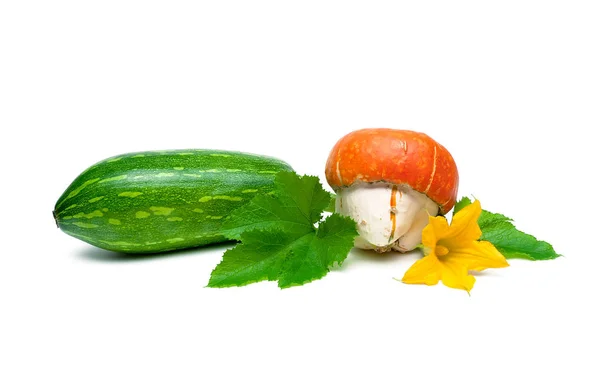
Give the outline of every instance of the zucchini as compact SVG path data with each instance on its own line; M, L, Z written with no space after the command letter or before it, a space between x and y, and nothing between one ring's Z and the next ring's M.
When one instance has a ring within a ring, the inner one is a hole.
M270 157L230 151L195 149L185 150L156 151L122 154L102 161L90 167L76 178L57 201L53 213L58 227L65 233L102 249L132 253L154 253L201 246L226 241L221 230L222 223L231 211L246 203L256 195L272 192L274 176L278 171L292 171L291 167L281 160Z

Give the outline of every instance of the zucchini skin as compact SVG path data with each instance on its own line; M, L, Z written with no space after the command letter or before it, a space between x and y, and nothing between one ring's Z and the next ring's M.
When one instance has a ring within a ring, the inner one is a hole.
M231 151L196 149L152 151L123 154L98 162L83 172L74 180L57 201L53 213L58 227L65 233L102 249L130 253L156 253L201 246L226 241L221 230L222 223L231 211L246 203L256 195L272 192L275 173L282 171L294 171L286 162L271 157Z

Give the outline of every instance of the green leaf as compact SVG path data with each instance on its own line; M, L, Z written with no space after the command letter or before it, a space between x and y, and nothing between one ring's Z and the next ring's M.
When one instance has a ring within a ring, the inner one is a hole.
M284 171L278 173L275 177L275 185L276 187L275 194L282 204L285 209L292 208L294 212L299 211L307 220L311 225L317 222L321 219L321 215L331 200L330 193L324 190L317 177L313 176L298 176L297 173Z
M301 234L305 234L314 231L314 224L321 219L321 214L330 202L331 198L330 194L322 188L318 178L313 176L305 176L301 177L292 172L278 172L275 178L275 191L273 195L258 195L247 204L233 211L223 225L224 235L230 239L239 240L242 233L246 231L258 229L263 230L279 230Z
M231 212L229 216L223 224L223 235L230 239L240 240L243 233L253 230L278 230L302 234L310 233L313 229L312 225L300 211L297 207L292 206L286 207L281 200L276 197L268 195L259 195L254 198L247 204Z
M252 230L242 234L242 242L224 253L221 263L213 270L208 285L210 287L218 287L241 286L264 280L275 281L278 277L282 266L289 255L292 245L298 238L288 235L283 232L276 232Z
M488 211L482 209L482 212L479 218L478 223L480 227L492 227L496 225L501 223L512 222L513 220L501 214L497 213L492 213Z
M325 210L327 212L333 213L335 212L336 196L335 194L331 193L330 194L330 201L328 205Z
M533 236L518 230L514 225L511 218L498 213L494 213L484 210L482 210L478 223L482 232L481 240L490 241L507 259L516 258L535 260L547 260L554 259L560 256L548 242L538 240ZM469 198L464 197L456 204L453 215L472 202Z
M472 203L472 202L468 197L464 197L457 201L454 207L453 214L454 215L458 212L463 208Z
M354 239L358 234L356 228L356 224L353 219L337 214L333 214L320 224L317 233L318 245L320 249L321 258L324 265L328 267L334 266L335 262L340 266L346 258L351 248L353 247Z
M228 238L241 240L240 244L226 251L220 264L213 270L208 286L213 287L241 286L265 280L273 281L277 280L279 287L285 288L306 283L324 277L333 265L343 263L352 247L357 234L355 222L351 219L334 213L320 223L322 214L331 201L332 195L323 189L317 177L309 176L299 176L292 172L279 172L275 178L275 191L273 195L264 195L255 197L246 205L232 212L224 224ZM314 226L319 221L318 228Z
M354 221L352 219L335 214L333 214L320 224L316 235L305 236L300 238L306 240L295 243L290 256L286 261L279 278L279 286L283 288L296 285L300 285L320 278L326 275L331 267L335 264L340 264L345 260L353 246L354 238L357 234ZM310 236L310 241L306 238Z

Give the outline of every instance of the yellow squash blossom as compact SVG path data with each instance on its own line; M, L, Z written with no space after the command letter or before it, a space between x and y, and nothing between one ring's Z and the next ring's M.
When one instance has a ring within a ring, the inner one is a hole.
M482 233L478 224L478 219L481 213L480 201L476 200L471 204L465 207L453 216L451 225L449 225L445 217L430 217L429 222L422 232L422 240L425 256L408 269L402 280L404 283L435 285L441 280L445 286L471 291L476 279L468 273L472 270L479 271L489 268L497 268L509 266L506 259L489 241L478 241Z

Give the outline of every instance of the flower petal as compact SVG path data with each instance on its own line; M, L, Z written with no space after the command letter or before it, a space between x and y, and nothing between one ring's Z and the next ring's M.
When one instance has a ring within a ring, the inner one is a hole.
M449 231L446 234L445 238L451 239L453 242L470 241L478 240L482 234L478 224L478 219L481 214L481 206L479 201L475 200L474 202L465 207L453 216Z
M500 268L509 266L509 265L505 258L490 242L484 241L473 241L469 246L465 247L454 248L444 257L442 262L447 261L460 263L466 266L468 270L473 270L480 271L489 268Z
M451 261L445 261L441 262L442 266L442 280L443 284L449 287L453 288L466 290L468 293L473 288L475 281L475 277L469 274L466 266L459 262Z
M437 244L438 240L446 236L450 229L447 221L445 217L441 216L430 216L428 225L423 229L422 234L422 243L424 248L431 250L435 249Z
M482 233L477 222L482 211L479 201L475 200L472 204L465 207L453 217L450 225L444 216L434 217L429 216L429 223L422 231L422 242L426 256L416 262L407 271L402 279L404 283L435 285L441 280L448 287L466 290L468 292L474 287L475 277L469 274L470 270L480 271L489 268L497 268L509 266L506 259L489 241L478 241Z
M410 284L419 284L436 285L441 278L441 265L434 253L434 251L416 262L410 267L402 278L402 282Z

